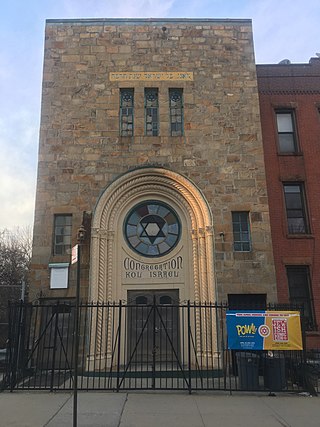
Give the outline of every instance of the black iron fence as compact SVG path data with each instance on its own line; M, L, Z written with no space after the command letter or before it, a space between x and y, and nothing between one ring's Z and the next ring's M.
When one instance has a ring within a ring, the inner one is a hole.
M319 370L319 360L307 355L304 351L250 352L235 352L227 349L226 334L226 311L228 307L222 304L174 303L167 301L148 303L137 300L135 304L117 303L90 303L80 304L79 311L80 330L78 359L78 388L84 390L125 390L136 389L205 390L245 390L274 392L279 390L316 392L318 388ZM68 390L73 389L75 305L70 302L27 304L21 302L9 306L9 331L6 366L3 385L7 389L33 389Z

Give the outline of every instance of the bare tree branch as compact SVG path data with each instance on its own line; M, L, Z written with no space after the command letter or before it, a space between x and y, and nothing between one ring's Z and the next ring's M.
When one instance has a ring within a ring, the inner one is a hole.
M30 266L32 243L32 231L30 226L26 227L17 227L12 230L4 229L0 230L0 286L16 286L21 284L22 280L27 281Z

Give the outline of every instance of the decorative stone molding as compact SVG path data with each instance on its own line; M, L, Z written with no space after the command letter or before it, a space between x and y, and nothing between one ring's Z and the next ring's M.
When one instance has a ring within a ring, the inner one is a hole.
M119 233L122 233L122 224L119 224L119 218L135 204L147 198L163 200L180 209L184 216L186 237L189 244L187 251L189 255L188 270L191 274L188 278L188 286L192 288L192 294L195 302L215 302L216 289L213 256L214 235L210 208L201 192L190 180L172 171L158 168L141 168L123 175L109 186L102 195L99 200L94 213L93 222L90 281L90 298L100 303L106 301L111 302L116 299L115 290L122 285L116 266L116 259L121 239ZM105 320L101 318L101 314L98 310L95 329L96 342L90 347L90 355L105 352L107 359L111 352L111 341L107 331ZM201 329L206 330L212 329L212 336L215 337L215 326L211 320L205 318L201 320L196 318L196 329L199 334ZM197 343L197 351L200 355L202 351L201 343Z
M94 213L93 224L90 282L90 294L92 299L96 298L101 302L106 300L110 301L114 299L112 287L113 281L113 271L115 251L115 239L119 226L118 221L119 213L140 199L148 197L163 197L177 205L184 211L189 225L190 233L193 243L192 252L193 278L195 289L195 299L204 301L215 300L212 240L213 234L211 211L204 197L197 187L188 179L172 171L159 168L142 168L125 174L111 184L100 197ZM96 238L97 234L100 238ZM209 285L212 289L208 289Z

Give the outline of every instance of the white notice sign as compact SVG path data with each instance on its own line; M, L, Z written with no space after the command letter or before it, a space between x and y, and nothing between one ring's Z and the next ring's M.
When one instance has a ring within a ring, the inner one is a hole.
M51 270L50 279L50 289L64 289L68 288L68 270L69 270L68 266L65 266L65 264L61 264L61 266L55 265L57 266L49 266L50 270Z

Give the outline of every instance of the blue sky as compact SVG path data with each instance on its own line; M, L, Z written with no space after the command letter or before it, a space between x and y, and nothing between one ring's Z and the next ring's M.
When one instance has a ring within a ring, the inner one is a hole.
M285 58L289 59L293 62L306 62L320 50L320 0L314 0L160 0L10 0L6 0L1 4L0 49L0 195L1 202L0 219L0 228L31 225L33 221L34 197L35 192L39 125L44 33L45 19L58 18L90 18L146 17L217 18L251 18L253 23L256 63L276 63Z

